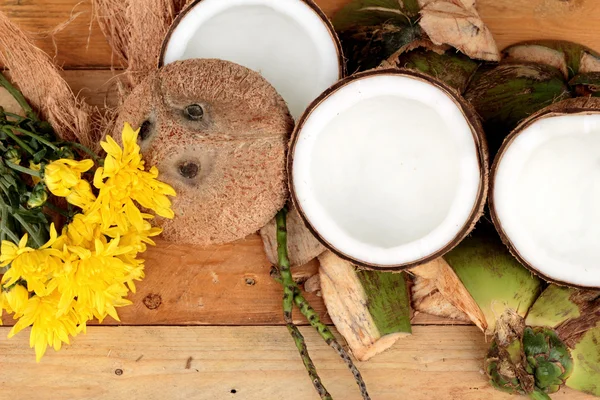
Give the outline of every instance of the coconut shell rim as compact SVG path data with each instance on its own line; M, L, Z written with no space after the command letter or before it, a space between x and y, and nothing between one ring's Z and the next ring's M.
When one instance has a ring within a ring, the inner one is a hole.
M435 259L441 257L454 248L471 232L483 214L487 198L489 186L489 154L485 134L480 120L475 110L465 98L457 91L438 79L417 71L397 68L378 68L351 75L335 83L310 104L297 122L291 137L288 148L287 165L288 184L291 199L306 227L326 249L331 251L339 257L363 269L378 271L403 271L430 262ZM475 144L480 172L480 179L477 198L469 217L459 231L447 244L437 251L421 259L406 263L384 266L355 259L339 250L320 235L307 218L294 190L294 180L292 172L296 144L301 130L313 111L331 95L344 86L354 81L370 77L375 75L392 75L408 77L433 85L450 97L462 112L470 127Z
M296 0L304 3L311 8L314 13L321 19L334 43L336 49L339 69L338 78L341 79L345 77L347 73L346 64L346 59L344 56L340 39L335 30L331 21L316 3L312 0ZM162 42L157 62L157 65L160 70L164 65L164 56L174 30L193 8L203 1L201 0L193 0L182 9L171 24Z
M594 286L579 285L569 282L565 282L549 276L528 262L520 253L513 244L504 230L501 221L496 211L494 196L494 192L497 170L504 154L513 141L527 128L536 122L546 118L569 115L584 114L588 115L593 114L600 114L600 98L596 99L584 98L572 98L563 100L547 107L533 114L522 122L506 137L494 159L490 170L488 203L491 217L494 226L499 235L502 242L517 261L534 274L546 281L564 287L569 287L588 290L600 289L600 285ZM596 104L595 106L577 105L584 102L589 101Z

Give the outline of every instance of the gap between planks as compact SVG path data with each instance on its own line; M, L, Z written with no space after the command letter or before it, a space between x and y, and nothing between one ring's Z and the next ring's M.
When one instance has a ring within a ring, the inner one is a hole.
M0 388L13 400L34 398L38 400L86 399L90 400L175 399L314 400L318 398L307 376L292 340L284 327L90 327L87 334L76 337L69 346L57 353L49 349L40 363L36 363L33 350L29 349L27 331L10 340L6 339L7 328L0 328ZM474 327L429 327L415 327L414 335L399 340L393 348L369 361L359 365L373 399L382 400L408 399L415 400L445 399L466 400L507 400L516 398L492 389L481 371L482 362L487 346L481 333ZM325 384L335 399L359 400L358 392L351 375L339 358L310 327L301 327L312 356ZM585 400L593 397L565 389L552 397L557 400Z

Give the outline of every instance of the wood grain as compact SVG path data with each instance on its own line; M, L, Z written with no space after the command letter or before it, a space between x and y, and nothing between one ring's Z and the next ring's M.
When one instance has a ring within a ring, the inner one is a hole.
M91 0L0 0L0 11L7 13L11 19L28 31L36 33L36 43L52 56L56 56L57 63L69 69L78 68L104 68L111 65L118 65L97 25L93 22ZM478 8L484 20L488 25L501 48L522 40L539 39L558 39L579 42L600 51L600 41L596 33L597 27L600 23L600 3L596 0L478 0ZM349 0L317 0L317 2L328 15L332 15ZM68 20L76 13L82 13L64 29L54 35L47 34L58 25Z
M51 349L37 365L26 334L6 340L7 328L0 329L0 388L14 400L23 399L51 400L94 399L126 400L135 399L161 400L165 399L214 400L222 399L267 400L291 399L296 400L317 400L317 396L307 376L292 340L284 327L90 327L86 335L81 335L74 340L72 345L56 353ZM481 371L482 359L488 347L475 327L417 327L413 336L402 339L388 351L359 366L373 398L377 400L409 399L414 400L499 400L518 399L491 389ZM353 379L337 355L307 326L300 329L306 337L309 349L327 387L335 399L354 400L359 398ZM558 400L584 400L592 397L577 392L563 390L552 398Z
M255 234L246 239L232 244L205 248L161 242L155 248L150 248L143 257L146 261L146 278L137 284L137 293L129 296L134 304L118 309L122 325L284 325L282 314L282 287L269 276L271 265L265 256L260 238ZM465 325L461 322L438 318L419 313L412 318L415 325ZM307 293L306 297L326 323L331 323L322 299L314 293ZM294 275L305 279L317 273L317 261L293 269ZM308 324L303 316L295 310L294 319L297 324ZM113 325L119 323L107 317L104 324ZM5 325L12 325L11 320L5 320Z

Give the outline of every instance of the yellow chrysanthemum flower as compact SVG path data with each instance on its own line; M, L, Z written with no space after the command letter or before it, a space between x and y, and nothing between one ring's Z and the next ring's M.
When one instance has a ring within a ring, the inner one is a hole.
M175 190L170 186L157 180L158 170L153 167L149 171L145 171L140 152L140 148L137 142L138 131L134 131L129 124L125 124L122 134L123 149L109 136L101 145L107 154L103 167L97 169L94 178L94 186L102 191L98 198L101 203L115 206L120 204L125 205L129 199L135 200L142 206L155 212L159 215L168 218L173 218L174 214L171 208L171 202L167 196L175 196Z
M30 347L35 347L36 359L38 363L46 351L48 345L53 347L56 351L60 350L62 343L69 344L69 336L75 336L80 332L78 316L73 310L59 317L57 317L60 294L56 291L44 297L34 296L29 299L23 311L23 315L19 319L8 334L9 339L28 326L32 326L30 337Z
M38 171L38 173L41 169L41 164L35 164L31 159L30 162L29 168L35 171ZM41 179L35 176L32 176L32 180L34 185L35 185L41 181Z
M8 291L3 293L6 303L6 310L10 313L14 313L14 318L20 318L23 314L29 298L29 291L24 287L20 285L16 285Z
M80 208L85 211L91 207L96 200L96 196L93 194L91 186L89 182L85 180L80 180L76 185L72 187L70 193L66 196L67 202Z
M65 197L69 195L71 191L81 180L81 174L88 171L94 166L94 162L89 159L79 161L67 159L60 159L49 164L45 167L44 176L44 182L52 194L61 197Z

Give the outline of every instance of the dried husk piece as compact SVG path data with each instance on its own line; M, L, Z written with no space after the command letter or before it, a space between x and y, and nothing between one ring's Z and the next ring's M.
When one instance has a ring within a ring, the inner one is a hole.
M324 246L317 240L304 224L296 209L290 204L288 208L287 221L288 247L288 256L292 267L306 264L318 256L326 250ZM274 218L266 225L260 229L260 234L264 245L267 258L271 264L276 265L278 255L277 251L276 232L276 222Z
M412 280L411 293L411 302L412 306L415 311L424 313L444 318L448 318L458 321L469 322L470 320L468 316L453 305L445 297L438 289L436 280L424 278L418 275L414 275Z
M79 142L84 145L93 148L97 146L99 131L93 128L93 116L94 110L82 100L77 98L62 77L57 66L53 63L48 55L34 45L31 39L9 19L4 13L0 12L0 63L9 70L11 79L36 111L51 124L59 137L64 140Z
M357 360L366 361L389 348L400 338L411 334L409 293L405 273L383 273L371 271L361 271L352 264L327 251L318 257L321 265L319 271L321 292L329 314L337 329L345 339Z

